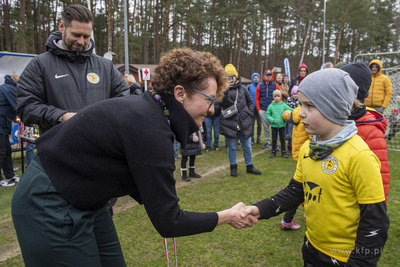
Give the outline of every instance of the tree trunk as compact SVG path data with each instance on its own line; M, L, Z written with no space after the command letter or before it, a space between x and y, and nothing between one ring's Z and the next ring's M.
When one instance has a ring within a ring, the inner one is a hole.
M188 1L188 5L187 18L187 47L190 48L191 46L191 25L190 21L191 9L190 1Z
M303 48L300 61L299 64L299 65L303 62L306 49L307 43L308 40L311 27L311 22L312 22L310 18L308 22L306 34L304 39Z
M161 50L163 52L168 50L169 42L168 43L169 35L169 31L170 27L169 23L170 17L170 3L168 2L166 3L165 12L164 28L163 37L163 46Z
M209 34L210 38L209 45L209 50L212 51L213 51L214 43L214 38L215 34L214 33L214 21L215 20L211 19L209 29ZM215 4L215 0L212 0L211 4L211 8L210 17L213 18L214 18L214 12Z
M20 17L22 18L21 21L21 35L23 39L26 37L26 23L25 14L26 10L25 5L25 0L21 0L20 5L21 3ZM25 41L21 41L21 49L25 54L27 51L26 47L26 43Z
M257 55L257 59L258 67L259 67L261 71L260 73L261 77L261 82L262 80L264 69L264 61L262 58L262 51L264 40L263 42L264 26L264 12L261 12L260 17L260 23L261 27L259 37L258 48ZM256 69L258 69L257 67Z
M237 72L240 73L240 66L241 54L243 39L243 32L244 22L242 19L239 23L239 39L237 53L237 65L236 63L237 68ZM245 11L246 7L246 0L244 0L243 3L243 8Z
M10 25L10 5L8 0L4 0L3 5L4 15L3 20L4 18L4 36L6 44L5 46L7 51L11 51L11 44Z
M108 0L108 14L107 34L107 48L108 50L112 50L112 37L113 33L112 28L113 30L112 23L112 0Z
M158 58L159 40L159 21L160 13L159 0L156 0L155 3L155 14L153 26L154 26L154 30L153 35L154 33L153 42L153 63L158 62Z
M234 33L234 21L235 20L231 19L230 24L230 34L229 38L230 36L229 45L230 43L229 48L229 63L233 63L233 45L234 47L233 41L234 35L233 31Z
M344 27L343 23L342 25L340 25L338 36L337 44L336 45L336 49L335 53L334 60L333 64L336 65L337 61L337 59L339 51L340 44L343 31Z

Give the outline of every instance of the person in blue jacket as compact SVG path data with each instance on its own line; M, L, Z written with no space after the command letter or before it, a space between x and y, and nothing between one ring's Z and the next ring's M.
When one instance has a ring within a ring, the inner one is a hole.
M254 132L254 127L256 120L257 122L257 137L256 142L257 144L261 144L262 142L260 138L262 128L261 123L256 106L256 101L255 103L257 87L260 83L260 75L257 73L253 73L251 77L252 82L251 84L247 86L247 88L250 93L254 106L254 110L252 120L252 132L251 136L253 145L255 143Z

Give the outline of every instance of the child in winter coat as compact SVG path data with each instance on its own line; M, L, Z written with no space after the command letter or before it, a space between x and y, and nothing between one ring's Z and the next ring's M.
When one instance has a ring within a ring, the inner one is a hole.
M286 124L283 119L282 115L285 110L294 110L289 106L281 101L281 90L274 90L273 95L274 101L269 105L267 110L266 117L271 124L272 140L272 150L270 156L272 158L276 156L277 140L278 133L281 144L281 154L283 158L288 158L286 153L285 132L285 128Z
M290 95L286 100L286 104L290 106L290 107L294 109L298 107L300 104L298 101L298 96L297 94L298 86L293 86L291 90ZM288 150L288 154L290 155L292 152L292 135L294 123L292 121L287 122L286 127L286 138L288 141L288 146L287 144Z
M182 157L181 162L181 170L182 180L188 182L192 180L189 178L201 178L201 175L195 173L195 163L196 155L200 155L201 151L204 146L201 136L200 132L196 132L189 136L186 146L183 149L181 145L181 153ZM188 157L189 157L189 177L187 174L187 170L186 165Z
M363 105L354 109L353 110L349 117L350 120L354 120L358 129L358 135L364 140L379 159L381 164L381 168L380 170L382 178L386 202L388 201L388 197L390 177L390 168L388 160L387 145L385 138L385 134L387 126L387 121L383 114L371 108L370 108ZM363 102L368 93L372 79L372 74L370 69L363 63L357 62L355 63L351 63L341 67L341 69L349 73L352 78L359 88L357 95L357 99Z
M297 162L299 155L299 151L301 147L304 143L310 139L310 135L307 133L299 115L302 106L297 106L292 112L290 121L293 123L292 140L292 156L293 160ZM297 211L298 206L289 210L285 213L283 218L281 221L280 225L283 230L297 230L301 229L301 225L297 224L294 219L294 217ZM296 87L293 87L292 91L293 93L293 89ZM297 94L297 88L296 90L296 96Z
M359 105L356 100L358 87L346 72L339 69L330 68L313 72L305 78L299 87L299 101L302 105L300 116L307 132L313 136L301 147L295 173L287 187L275 195L258 202L251 206L246 207L246 211L242 213L242 217L250 214L260 219L267 219L297 206L304 201L304 205L307 223L307 229L302 250L304 266L376 266L388 236L389 222L380 171L380 161L360 136L357 135L357 128L354 121L347 120L354 104Z

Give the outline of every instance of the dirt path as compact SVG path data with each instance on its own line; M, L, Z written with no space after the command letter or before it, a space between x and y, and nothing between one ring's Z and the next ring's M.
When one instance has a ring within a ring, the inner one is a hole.
M0 247L0 267L4 261L10 258L13 258L21 253L20 249L11 217L0 222L0 234L1 238ZM125 196L118 199L118 201L114 207L114 214L127 210L132 207L139 204L129 196ZM202 178L206 178L210 176L223 171L230 166L227 164L216 167L210 169L202 175ZM176 187L178 188L191 185L191 183L184 182L179 179L177 179ZM264 152L265 151L259 151L257 152L253 152L253 157ZM237 162L243 162L244 160L242 159Z

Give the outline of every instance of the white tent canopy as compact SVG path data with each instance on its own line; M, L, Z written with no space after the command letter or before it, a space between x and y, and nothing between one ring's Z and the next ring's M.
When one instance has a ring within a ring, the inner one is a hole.
M0 85L4 83L4 76L10 74L14 72L20 76L26 66L31 60L32 58L36 56L37 55L29 54L24 54L7 52L1 51L0 54Z

